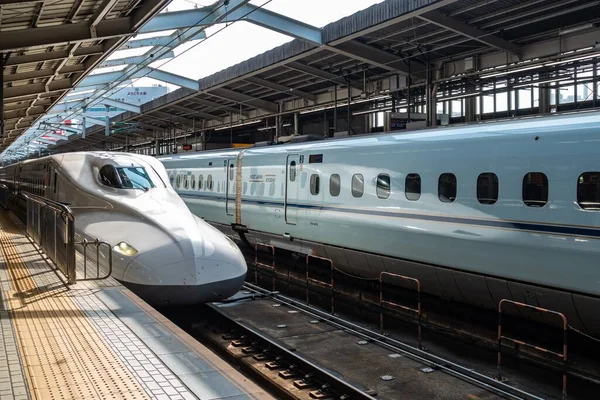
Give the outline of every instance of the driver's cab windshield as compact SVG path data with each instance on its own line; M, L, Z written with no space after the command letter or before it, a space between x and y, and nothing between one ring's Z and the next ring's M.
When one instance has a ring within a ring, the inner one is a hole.
M144 167L116 167L112 165L104 165L99 172L99 178L100 182L109 187L124 189L141 189L146 191L150 188L154 188L155 186L146 171Z

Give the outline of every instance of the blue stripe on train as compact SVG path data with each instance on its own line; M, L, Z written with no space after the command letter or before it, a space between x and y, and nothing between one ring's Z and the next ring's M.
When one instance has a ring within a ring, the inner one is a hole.
M302 209L309 209L365 215L371 215L439 222L465 224L476 226L541 232L546 233L582 236L600 237L600 229L571 226L553 225L540 224L533 222L519 222L496 220L484 220L461 217L428 215L400 212L393 212L381 210L365 209L355 209L342 207L300 203L296 204L291 203L287 206L296 207ZM242 199L242 203L261 205L265 205L279 207L284 207L286 203L275 201ZM197 194L180 194L181 197L210 199L216 201L226 201L226 196L220 196ZM232 202L236 199L230 199Z

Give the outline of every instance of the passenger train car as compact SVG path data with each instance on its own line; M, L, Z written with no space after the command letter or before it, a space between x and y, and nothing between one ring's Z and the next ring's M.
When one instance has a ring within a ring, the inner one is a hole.
M600 113L579 115L556 116L396 133L295 144L170 156L162 159L174 187L193 212L218 226L247 230L251 238L286 249L330 258L338 268L357 275L377 277L382 270L420 279L422 290L438 297L496 309L500 300L506 298L566 313L570 324L595 335L600 335L600 218Z
M82 152L56 155L18 163L0 169L0 181L5 184L15 193L30 193L69 205L75 215L76 241L100 239L113 245L113 276L150 303L157 305L193 304L224 299L236 293L243 283L247 269L243 256L233 241L216 229L192 214L172 188L163 165L153 157L121 153L95 152Z

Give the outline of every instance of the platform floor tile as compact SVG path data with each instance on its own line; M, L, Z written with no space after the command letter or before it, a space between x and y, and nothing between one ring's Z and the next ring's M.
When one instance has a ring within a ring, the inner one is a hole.
M112 278L99 281L79 281L74 285L66 286L63 277L55 271L36 247L23 235L18 223L0 211L0 326L3 334L0 340L0 400L75 399L161 399L184 400L201 398L202 400L273 399L269 395ZM83 275L82 255L77 255L78 277Z

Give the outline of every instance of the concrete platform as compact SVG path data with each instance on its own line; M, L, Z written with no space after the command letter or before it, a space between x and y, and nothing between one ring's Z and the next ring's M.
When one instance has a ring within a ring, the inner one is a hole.
M272 397L112 278L106 280L81 282L68 286L23 233L20 227L4 211L0 211L0 322L2 333L0 340L0 399L174 399L271 399Z

